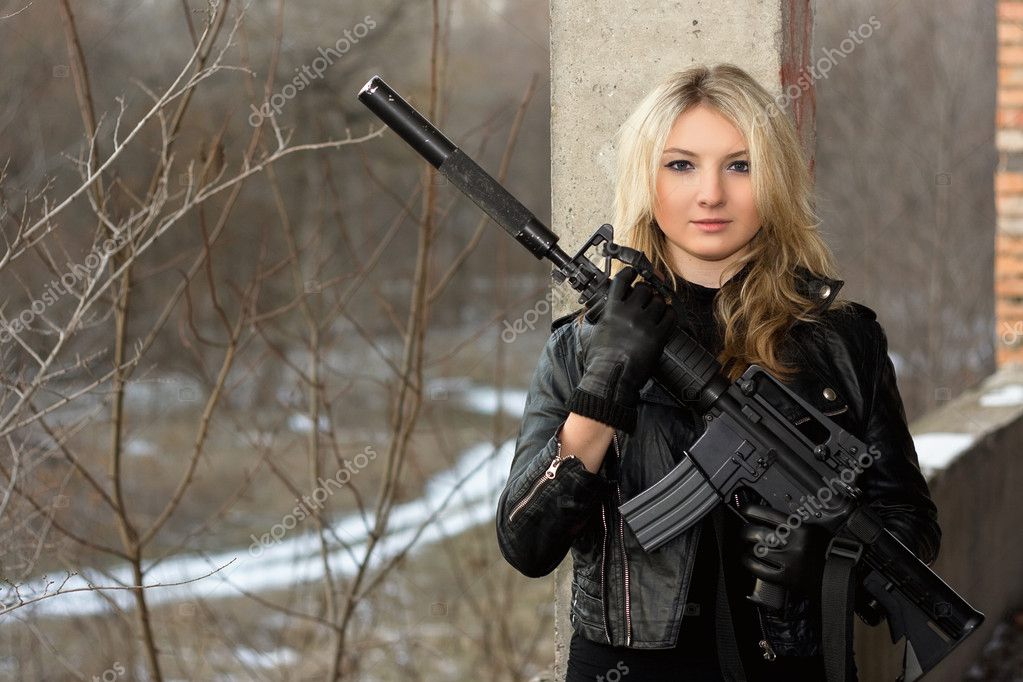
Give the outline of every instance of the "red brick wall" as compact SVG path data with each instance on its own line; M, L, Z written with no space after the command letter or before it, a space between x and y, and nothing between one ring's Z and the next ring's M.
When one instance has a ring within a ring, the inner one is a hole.
M1023 0L998 0L998 76L996 124L999 164L995 179L996 204L998 219L996 235L995 294L997 335L996 342L996 362L1000 366L1010 362L1023 362Z

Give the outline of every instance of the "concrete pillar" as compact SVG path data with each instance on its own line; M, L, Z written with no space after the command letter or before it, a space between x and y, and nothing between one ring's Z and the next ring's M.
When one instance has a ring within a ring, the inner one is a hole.
M997 86L996 141L1000 161L995 176L997 218L995 272L996 337L996 363L1001 366L1011 362L1023 362L1023 3L999 0L997 13L998 55L998 82Z
M550 6L551 35L552 227L561 238L560 245L572 254L597 227L610 219L614 154L611 138L634 105L658 81L670 73L698 63L730 62L742 67L786 104L784 108L797 124L809 159L813 158L815 104L813 78L810 74L813 15L811 0L733 0L720 2L641 0L623 4L604 0L552 0ZM567 648L572 632L569 616L571 562L569 558L556 570L556 680L564 679ZM554 311L555 318L577 308L576 296L566 297L560 292Z

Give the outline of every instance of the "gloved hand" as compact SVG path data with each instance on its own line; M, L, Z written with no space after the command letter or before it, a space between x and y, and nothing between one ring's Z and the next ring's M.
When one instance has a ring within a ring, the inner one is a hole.
M752 522L742 528L742 539L751 544L743 551L742 562L744 567L760 580L782 586L805 596L819 595L826 550L831 535L824 529L806 522L794 528L787 524L787 515L766 506L751 504L739 511Z
M629 265L614 277L609 288L607 301L600 318L594 326L587 348L583 375L567 406L570 411L631 433L635 427L640 391L656 368L664 347L671 336L676 318L675 310L646 282L631 286L638 273Z

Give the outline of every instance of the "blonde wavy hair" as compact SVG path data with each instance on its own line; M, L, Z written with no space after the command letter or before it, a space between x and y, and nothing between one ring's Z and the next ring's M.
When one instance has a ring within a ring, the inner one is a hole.
M733 274L750 264L749 272L738 282L732 279L714 297L714 317L724 329L724 347L718 359L729 379L734 381L751 364L756 363L783 381L790 379L796 370L783 363L781 349L789 327L798 319L814 324L820 321L811 311L820 301L797 292L798 266L818 275L838 279L834 256L817 229L819 222L812 204L812 182L795 126L777 107L769 93L744 70L730 63L711 66L699 65L671 75L649 92L629 115L616 134L618 152L613 210L616 241L646 253L661 278L667 277L673 288L682 276L673 270L664 234L657 225L653 214L660 157L676 118L698 105L707 105L725 117L743 134L750 156L750 175L754 200L763 224L751 241L749 252L734 264ZM836 299L830 308L843 310L850 302ZM613 274L625 266L614 260Z

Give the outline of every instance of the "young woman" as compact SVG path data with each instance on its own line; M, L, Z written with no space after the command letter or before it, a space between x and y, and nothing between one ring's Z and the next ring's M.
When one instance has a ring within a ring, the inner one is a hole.
M620 128L614 212L617 239L644 252L682 300L688 320L676 320L674 310L629 267L616 272L600 321L592 325L578 312L556 320L531 382L510 475L498 506L497 535L504 558L530 578L549 575L571 549L573 572L568 680L824 680L820 606L821 574L827 537L808 523L792 530L783 546L761 557L754 549L781 519L747 488L694 527L652 552L645 552L623 520L617 506L649 487L674 467L705 428L698 414L675 403L650 377L674 325L680 321L717 358L732 381L754 362L868 445L874 458L855 480L886 526L927 564L936 559L940 538L936 510L918 466L884 332L870 308L835 297L841 284L812 210L811 181L794 127L763 87L737 66L694 67L667 78L645 97ZM757 578L786 587L787 599L780 611L759 607L747 599ZM846 680L857 675L849 654Z

